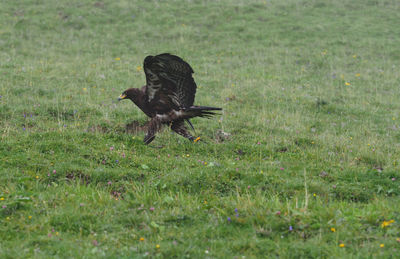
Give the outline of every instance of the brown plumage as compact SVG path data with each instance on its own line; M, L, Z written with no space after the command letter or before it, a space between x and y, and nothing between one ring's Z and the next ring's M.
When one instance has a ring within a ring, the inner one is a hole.
M214 110L223 110L219 108L193 105L197 86L192 76L193 71L190 65L177 56L166 53L155 56L147 56L144 61L144 70L146 77L146 85L140 88L130 88L124 91L119 98L119 100L125 99L129 99L137 105L147 116L151 118L147 133L144 139L145 144L149 144L155 137L155 134L161 129L163 124L168 124L174 132L191 140L195 140L189 132L185 124L185 121L194 129L189 119L196 117L210 117L215 115Z

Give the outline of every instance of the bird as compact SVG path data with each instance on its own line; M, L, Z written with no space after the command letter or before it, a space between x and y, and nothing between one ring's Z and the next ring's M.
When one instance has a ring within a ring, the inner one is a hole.
M180 57L168 53L164 53L153 56L148 56L144 59L143 68L146 78L146 84L140 88L129 88L122 92L118 99L120 101L126 99L130 100L150 118L146 134L143 140L146 145L153 141L157 132L161 130L163 125L169 125L172 131L192 141L199 140L193 137L186 126L185 122L194 130L193 125L189 119L196 117L202 117L209 118L217 114L214 111L222 110L222 108L194 105L195 96L197 87L192 75L194 72L191 66Z

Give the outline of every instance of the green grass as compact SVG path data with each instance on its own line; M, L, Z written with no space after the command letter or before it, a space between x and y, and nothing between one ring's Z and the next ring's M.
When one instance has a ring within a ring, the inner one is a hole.
M0 258L65 258L76 257L139 258L143 257L184 258L318 258L393 258L400 251L400 112L399 71L400 45L400 5L398 1L355 0L183 1L1 1L0 9ZM191 143L165 129L149 147L141 143L145 132L127 133L124 126L135 120L145 124L145 115L129 102L114 102L120 93L128 87L140 87L146 82L141 66L145 55L169 52L183 57L193 67L198 88L196 104L223 107L222 115L209 120L193 119L197 132L206 143ZM232 136L222 143L215 140L220 129ZM386 220L396 221L384 228L380 225Z

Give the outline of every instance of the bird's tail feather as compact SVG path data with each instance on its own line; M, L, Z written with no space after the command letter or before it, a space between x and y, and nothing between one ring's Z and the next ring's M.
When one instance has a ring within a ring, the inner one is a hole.
M204 111L209 110L222 110L222 108L213 107L203 106L191 106L188 108L185 109L189 111L194 110L206 110Z
M222 110L222 108L213 107L203 106L192 106L190 107L185 109L185 114L189 115L191 117L189 118L198 117L202 117L209 118L215 115L217 115L218 114L212 111Z

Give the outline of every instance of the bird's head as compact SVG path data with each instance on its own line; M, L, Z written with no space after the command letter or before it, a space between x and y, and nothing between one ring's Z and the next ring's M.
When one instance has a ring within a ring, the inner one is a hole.
M129 99L133 100L133 98L134 98L136 94L136 90L138 89L135 88L130 88L126 90L118 97L118 101L120 101L124 99Z

